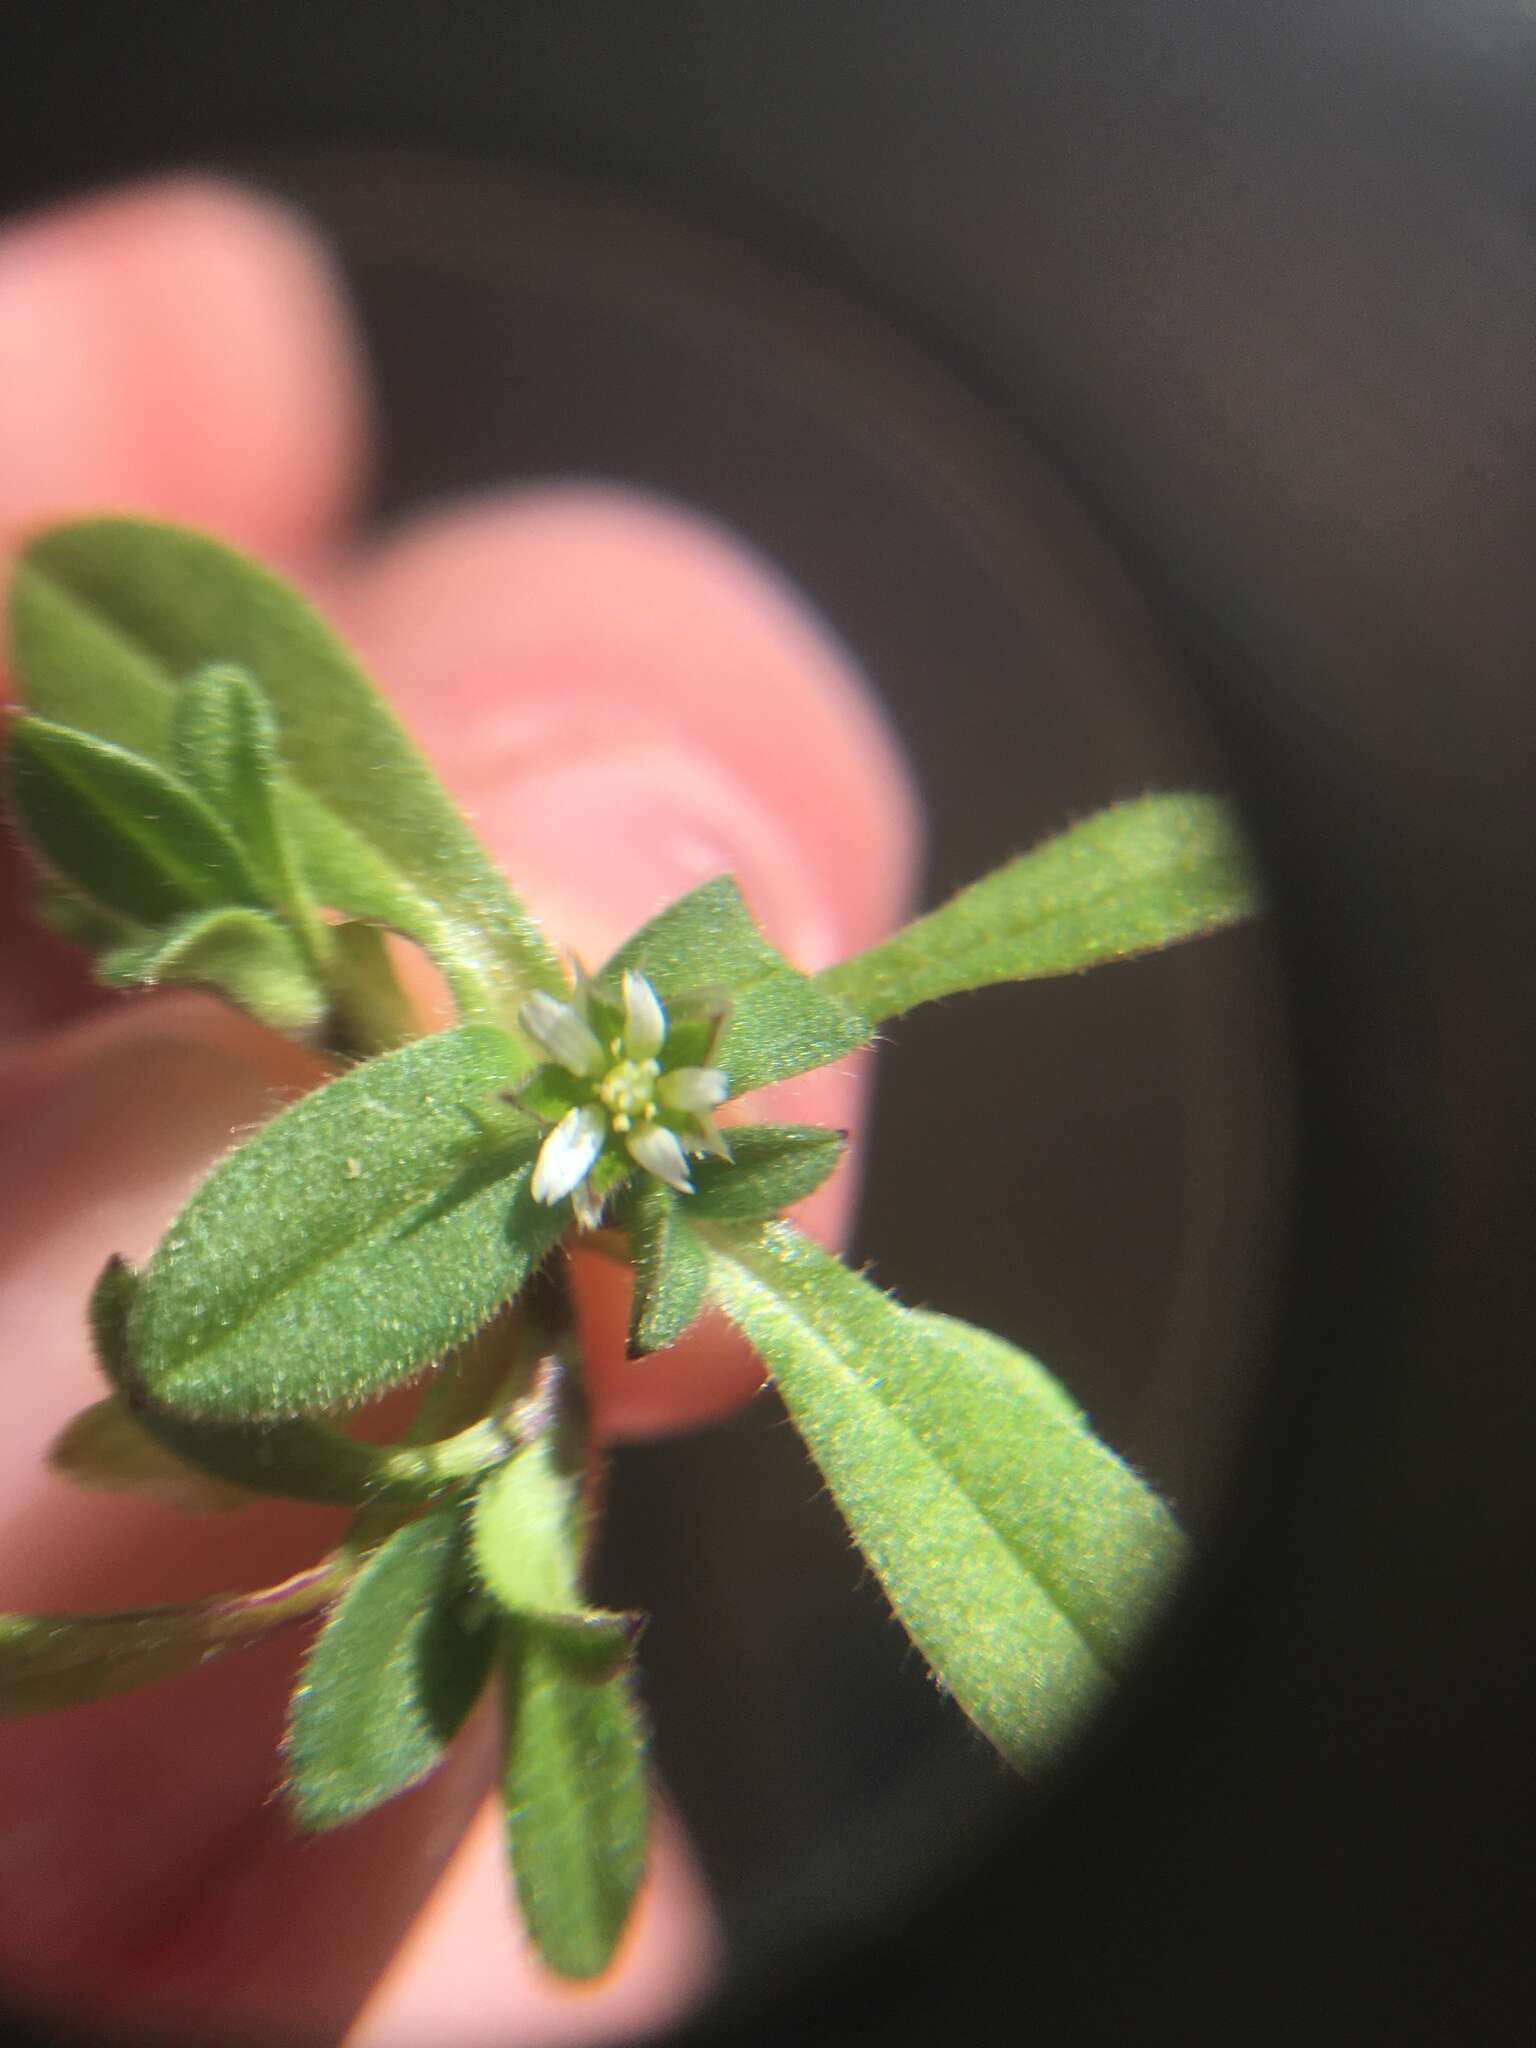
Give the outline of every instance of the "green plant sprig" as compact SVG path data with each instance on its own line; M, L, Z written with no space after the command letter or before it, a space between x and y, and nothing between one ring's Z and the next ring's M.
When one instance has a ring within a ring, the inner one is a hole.
M1005 1758L1025 1770L1047 1758L1122 1668L1179 1558L1180 1536L1164 1503L1097 1438L1061 1384L1013 1345L945 1316L907 1309L781 1220L836 1166L844 1135L817 1127L715 1122L722 1104L866 1046L877 1025L920 1003L992 983L1073 972L1220 929L1255 909L1250 865L1224 805L1204 795L1149 795L1111 807L989 875L880 945L809 977L767 943L730 878L705 883L654 917L591 976L567 972L357 665L301 599L263 569L200 535L114 518L54 528L31 543L14 575L10 652L28 707L9 729L9 808L41 871L41 914L89 951L110 986L200 985L337 1060L334 1078L281 1113L209 1173L140 1272L110 1261L90 1305L105 1393L58 1438L53 1464L85 1487L137 1490L188 1509L228 1511L263 1495L352 1505L356 1519L336 1551L286 1586L122 1615L0 1616L0 1712L26 1714L125 1691L319 1614L293 1697L284 1752L290 1811L309 1830L348 1822L429 1774L488 1684L498 1689L511 1866L523 1918L551 1970L590 1978L611 1960L643 1872L649 1793L633 1654L640 1618L594 1609L584 1591L597 1470L560 1253L578 1235L632 1267L631 1355L659 1351L714 1307L753 1344L895 1611L940 1682ZM389 962L386 934L414 941L439 969L458 1013L452 1027L421 1037ZM348 1434L345 1412L409 1381L423 1389L413 1424L382 1446Z

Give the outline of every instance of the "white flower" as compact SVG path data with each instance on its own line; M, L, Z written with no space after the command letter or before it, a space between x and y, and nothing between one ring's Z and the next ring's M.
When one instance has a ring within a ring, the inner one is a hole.
M596 1228L603 1200L592 1176L604 1154L622 1150L630 1160L682 1195L693 1191L686 1158L689 1150L730 1158L729 1148L711 1113L729 1097L728 1077L716 1067L667 1064L668 1017L654 988L644 975L630 969L623 974L620 1004L609 1003L579 973L573 1000L568 1003L542 992L527 998L518 1015L522 1030L562 1071L581 1085L572 1091L569 1079L560 1084L570 1106L544 1138L529 1186L535 1200L550 1206L570 1196L582 1227Z

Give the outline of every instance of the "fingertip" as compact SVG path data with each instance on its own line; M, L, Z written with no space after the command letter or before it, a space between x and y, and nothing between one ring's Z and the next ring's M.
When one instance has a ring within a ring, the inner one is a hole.
M914 789L891 731L856 663L804 600L760 557L707 518L635 491L568 486L487 500L423 518L385 547L344 603L347 623L513 880L560 938L599 955L672 897L718 871L736 873L769 933L810 968L870 942L903 910L912 886L920 835Z
M9 225L0 241L0 534L110 506L206 527L241 545L285 559L311 549L333 530L357 486L365 440L361 358L332 260L311 226L280 202L222 180L185 174L83 199Z

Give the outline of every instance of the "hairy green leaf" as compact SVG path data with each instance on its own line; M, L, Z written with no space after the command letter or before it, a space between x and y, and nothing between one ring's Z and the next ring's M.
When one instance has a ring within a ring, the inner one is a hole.
M981 986L1075 972L1214 931L1252 915L1259 905L1250 858L1229 809L1217 799L1201 795L1156 795L1109 807L995 871L879 945L823 971L816 981L873 1025L934 998Z
M312 1033L327 1015L327 1000L292 934L270 914L244 907L192 913L153 937L108 951L97 964L98 979L113 987L180 985L205 987L220 994L274 1030L297 1035Z
M589 1531L586 1495L585 1427L580 1391L563 1362L554 1356L543 1361L534 1391L519 1409L526 1441L477 1487L471 1526L471 1555L478 1582L502 1612L536 1621L565 1638L572 1669L584 1669L590 1679L606 1679L625 1661L640 1626L640 1617L588 1608L581 1593L582 1561Z
M150 925L162 924L192 911L261 903L261 890L236 842L207 805L186 786L150 762L116 746L40 718L21 717L12 724L9 743L11 801L17 821L55 874L109 912Z
M634 1277L628 1343L632 1354L648 1354L674 1343L703 1308L708 1281L708 1257L680 1214L681 1197L647 1175L634 1182L620 1215L626 1229Z
M713 1296L763 1357L859 1545L913 1639L960 1705L1009 1760L1025 1769L1051 1753L1120 1666L1179 1556L1179 1534L1162 1503L1084 1426L1057 1384L1028 1358L947 1318L912 1314L782 1224L754 1238L732 1237L708 1225Z
M214 664L195 673L177 690L172 709L171 752L181 778L201 795L236 838L271 903L283 910L306 961L316 974L323 973L330 949L329 937L301 873L281 800L281 765L277 719L270 704L252 678L234 666Z
M68 942L94 952L131 944L148 936L143 925L106 910L53 877L45 875L39 878L32 907L40 923Z
M733 1160L706 1157L690 1163L696 1192L685 1201L684 1213L690 1221L752 1222L772 1217L815 1191L834 1169L846 1142L846 1134L822 1125L734 1125L727 1133Z
M494 1421L475 1417L441 1440L369 1445L311 1418L235 1423L192 1420L155 1406L132 1359L127 1329L140 1279L120 1259L106 1266L93 1291L89 1314L96 1354L116 1397L75 1419L50 1456L77 1483L130 1488L184 1505L197 1505L197 1488L208 1489L210 1506L235 1507L259 1494L331 1504L360 1506L420 1504L454 1492L507 1455L510 1445Z
M612 1959L644 1872L649 1809L644 1727L627 1668L595 1684L579 1651L564 1632L509 1615L497 1627L503 1707L503 1790L513 1874L522 1917L546 1966L564 1976L581 1980L598 1975Z
M704 884L668 907L633 935L606 965L599 979L613 985L625 967L643 971L667 1007L692 998L716 996L728 1002L727 1021L710 1061L726 1073L735 1096L842 1058L868 1040L868 1029L841 1000L796 969L759 933L732 879L723 876Z
M476 1131L471 1111L515 1078L517 1053L507 1033L475 1024L430 1037L366 1063L291 1106L219 1165L176 1218L148 1264L130 1319L129 1346L149 1395L160 1407L222 1421L274 1419L350 1405L408 1377L475 1331L518 1290L560 1234L561 1216L531 1199L526 1186L540 1136L531 1122L489 1151Z
M50 718L168 765L176 691L184 678L212 662L236 666L257 680L276 713L286 786L282 803L304 873L319 900L350 914L395 925L435 952L463 1004L491 1016L518 988L563 986L556 959L377 692L329 630L295 592L255 563L202 535L142 520L113 518L60 526L42 534L23 554L12 585L12 655L29 705Z
M256 1593L224 1596L194 1603L101 1614L0 1615L0 1718L12 1718L92 1701L187 1671L315 1609L335 1590L338 1575L326 1564Z
M320 1831L353 1819L425 1777L436 1767L485 1683L492 1649L490 1628L471 1625L467 1613L462 1511L444 1507L429 1510L385 1539L368 1558L338 1601L307 1655L291 1705L285 1747L290 1803L302 1827Z

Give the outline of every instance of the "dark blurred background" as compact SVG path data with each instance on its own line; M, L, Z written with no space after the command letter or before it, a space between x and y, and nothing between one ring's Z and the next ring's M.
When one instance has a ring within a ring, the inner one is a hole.
M1521 0L1257 7L1220 0L628 6L459 4L156 10L40 11L0 90L15 201L151 164L254 167L335 232L363 307L384 398L378 513L506 477L605 476L669 492L724 519L802 585L889 700L932 806L930 896L1116 794L1195 781L1239 796L1275 891L1267 930L1095 976L953 1004L904 1024L884 1063L859 1249L909 1298L990 1321L1060 1370L1113 1441L1174 1493L1200 1537L1200 1563L1137 1683L1030 1812L925 1684L768 1403L710 1436L625 1454L605 1568L612 1594L656 1610L647 1648L665 1766L718 1881L745 1960L801 2006L732 2023L780 2040L823 2020L893 2041L969 2015L973 2039L1135 2040L1514 2041L1529 2030L1532 1776L1524 1755L1536 1707L1530 1394L1531 662L1536 21ZM956 1140L947 1085L1009 1075L996 1115Z

